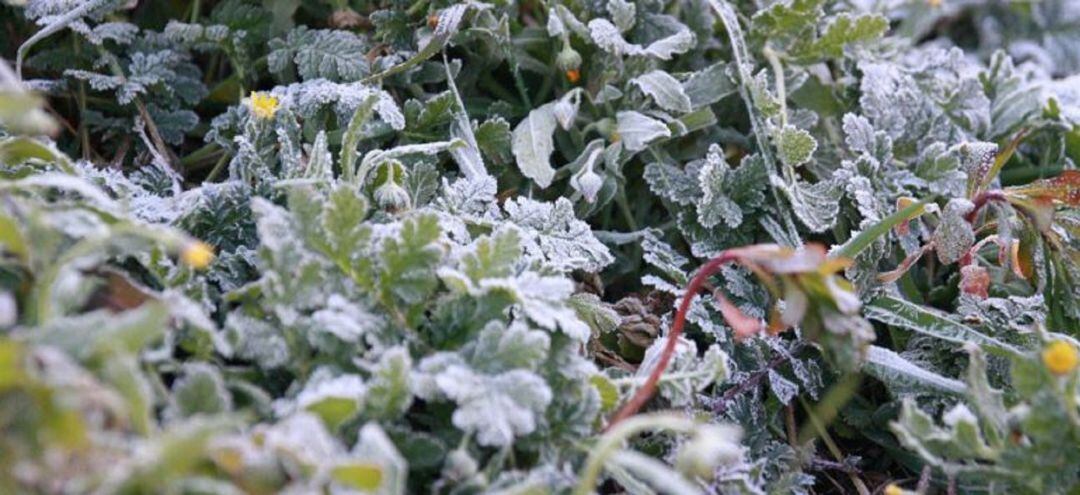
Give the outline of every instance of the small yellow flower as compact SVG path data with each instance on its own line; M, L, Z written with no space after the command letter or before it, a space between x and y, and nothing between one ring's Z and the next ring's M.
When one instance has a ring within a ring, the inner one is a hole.
M200 241L194 241L187 244L182 250L180 254L180 259L183 263L196 269L205 269L213 260L215 256L212 247L204 242Z
M890 483L890 484L886 486L883 492L882 491L883 495L903 495L904 490L895 484Z
M926 2L929 6L933 8L937 8L941 6L943 2L943 0L926 0Z
M1045 366L1055 375L1063 375L1068 374L1074 371L1080 363L1080 357L1074 347L1066 341L1060 340L1051 343L1043 350L1042 357Z
M251 110L259 119L268 120L273 118L279 107L279 102L278 98L270 94L263 92L252 92L249 101L249 105Z

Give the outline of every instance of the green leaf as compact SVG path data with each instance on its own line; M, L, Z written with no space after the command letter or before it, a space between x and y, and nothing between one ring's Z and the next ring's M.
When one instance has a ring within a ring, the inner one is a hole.
M968 390L963 382L936 374L916 364L911 362L889 349L870 345L868 349L864 371L886 384L895 394L926 393L941 393L955 395L963 395Z
M865 229L831 252L830 256L836 258L854 258L878 239L886 235L895 227L918 216L925 210L926 202L920 201L911 204Z
M520 231L514 228L505 228L491 236L484 236L474 242L472 250L462 258L463 271L473 281L477 283L486 278L500 278L510 276L514 265L522 255Z
M869 42L878 39L887 31L889 24L886 18L878 14L865 14L854 17L845 13L833 17L820 37L811 43L798 44L791 50L791 55L801 63L808 64L825 59L842 57L845 46L852 44Z
M369 48L363 39L348 31L336 30L311 30L304 26L299 26L288 34L286 40L276 39L269 43L270 50L267 60L269 69L284 78L294 66L301 78L305 80L323 78L333 81L354 81L368 75L369 69L365 55Z
M367 277L367 268L371 263L365 254L372 230L363 223L368 211L367 200L357 192L355 188L344 182L334 188L329 194L319 218L322 228L324 249L327 255L339 268L359 281Z
M596 374L589 378L589 381L601 396L601 408L602 412L608 412L612 410L618 405L620 397L618 390L614 383L604 375Z
M961 346L969 342L978 344L995 353L1008 356L1020 354L1020 350L1011 345L981 333L954 320L951 316L930 308L917 305L902 299L886 296L875 299L864 307L864 317L895 327L912 331Z
M388 237L384 241L378 258L379 286L385 300L392 296L410 305L424 302L429 294L437 288L438 282L434 269L443 252L438 242L441 236L441 230L436 215L426 214L403 221L399 238Z
M172 386L172 412L180 417L188 417L198 414L213 414L225 412L231 409L232 399L230 394L218 369L205 363L188 363L183 368L181 377Z
M407 351L400 347L395 347L383 353L368 383L368 389L364 406L364 413L366 417L383 421L393 421L404 415L413 402L411 379L412 360Z
M817 148L817 142L807 131L788 125L783 127L775 137L778 155L783 163L791 167L796 167L807 163L812 157Z
M822 6L825 4L825 0L789 0L774 3L769 8L761 10L755 13L751 21L751 30L754 35L766 38L785 35L789 36L815 25L824 14Z
M333 480L349 488L366 492L374 492L383 484L383 470L380 465L372 463L347 463L345 464L339 464L331 468L330 473Z

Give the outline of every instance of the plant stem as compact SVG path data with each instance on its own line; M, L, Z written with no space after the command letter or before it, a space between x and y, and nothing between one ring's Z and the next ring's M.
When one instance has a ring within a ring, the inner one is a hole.
M668 334L666 343L658 362L643 385L635 394L613 417L607 428L609 430L620 422L636 413L654 394L659 380L672 359L678 340L683 331L687 314L695 294L703 288L709 277L717 272L725 264L736 259L736 255L730 251L724 251L701 267L698 272L689 283L677 310L672 327Z

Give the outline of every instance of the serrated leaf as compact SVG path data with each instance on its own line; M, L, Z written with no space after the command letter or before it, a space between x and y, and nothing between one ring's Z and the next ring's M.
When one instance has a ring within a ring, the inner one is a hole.
M368 47L363 40L351 32L338 30L311 30L303 25L290 32L284 40L272 40L269 45L271 50L267 59L270 70L281 75L294 67L302 79L309 80L323 78L333 81L349 82L358 80L367 75L369 70L365 56Z
M807 131L788 125L781 129L775 137L778 155L783 163L791 167L796 167L807 163L812 157L817 148L817 142Z
M814 232L821 232L830 228L835 224L839 208L839 189L829 181L823 181L812 184L806 183L798 179L792 184L780 183L774 177L774 183L779 185L782 190L791 202L794 215L808 228Z
M395 296L407 304L416 304L422 302L437 286L438 280L434 272L434 267L442 255L442 249L437 243L442 234L437 217L433 215L422 215L405 221L402 226L399 238L388 238L384 240L379 255L379 284L383 294Z

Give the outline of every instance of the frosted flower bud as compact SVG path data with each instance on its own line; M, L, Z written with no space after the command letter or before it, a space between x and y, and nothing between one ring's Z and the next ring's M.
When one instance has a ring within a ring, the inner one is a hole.
M407 191L403 187L393 182L389 181L375 189L373 195L376 205L381 208L392 211L396 211L406 209L410 206L411 200Z

